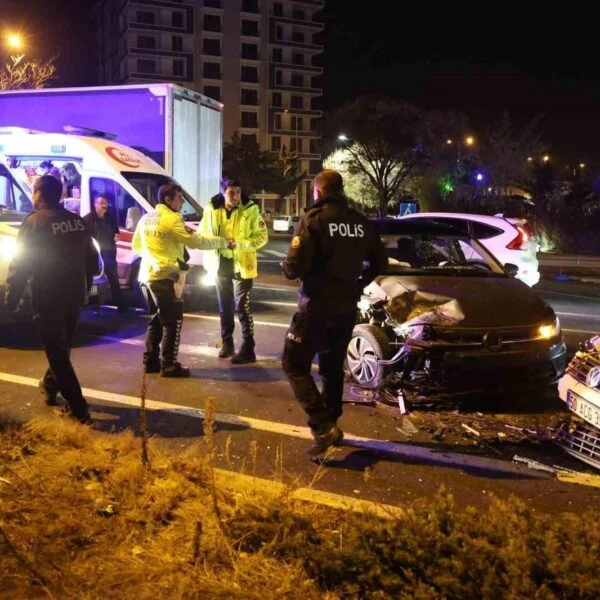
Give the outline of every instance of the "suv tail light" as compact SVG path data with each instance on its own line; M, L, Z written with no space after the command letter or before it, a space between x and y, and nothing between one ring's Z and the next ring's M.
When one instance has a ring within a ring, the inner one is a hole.
M536 237L535 232L532 227L528 221L524 221L521 225L523 229L528 235L530 239Z
M527 250L529 245L530 235L523 226L518 226L514 225L515 229L517 230L518 234L506 247L512 250Z

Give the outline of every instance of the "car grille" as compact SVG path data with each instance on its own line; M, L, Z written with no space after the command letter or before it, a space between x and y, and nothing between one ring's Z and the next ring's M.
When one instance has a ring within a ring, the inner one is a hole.
M590 370L594 367L600 367L600 358L594 356L583 352L577 352L567 367L567 372L580 383L586 384L586 378Z
M555 442L570 454L597 468L600 468L600 430L592 425L584 421L574 417L570 424L563 424L556 433Z
M533 341L539 339L538 326L532 327L499 328L485 329L480 329L453 327L445 328L435 327L436 340L447 343L478 346L482 346L485 334L493 334L499 338L503 344L508 344Z

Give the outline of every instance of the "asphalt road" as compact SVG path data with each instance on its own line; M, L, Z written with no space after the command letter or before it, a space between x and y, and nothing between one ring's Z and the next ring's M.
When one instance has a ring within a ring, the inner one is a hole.
M217 358L219 334L215 295L209 289L198 310L185 314L180 359L193 369L191 380L166 380L154 375L149 377L147 397L157 403L149 419L150 431L162 445L175 450L201 438L202 410L210 396L218 410L217 461L220 467L268 478L276 477L361 499L403 505L415 498L432 496L442 484L453 492L459 503L480 506L487 504L491 495L520 497L538 510L550 512L600 507L600 489L561 482L542 471L531 470L511 460L516 455L585 472L593 472L544 439L545 428L563 419L561 403L549 393L535 398L528 394L498 399L479 398L467 413L453 407L422 409L403 417L395 406L376 403L348 385L345 393L346 407L341 423L349 438L347 444L335 451L322 470L306 458L304 451L308 443L304 415L294 399L280 367L280 355L285 331L295 307L295 288L279 276L279 264L287 248L289 236L275 237L259 254L260 276L252 292L259 363L237 367ZM72 358L97 420L105 430L137 429L137 410L141 380L141 357L147 317L140 311L123 318L111 308L102 308L99 313L85 309ZM0 355L0 418L26 419L48 413L35 386L46 365L31 324L2 325ZM579 342L600 330L600 287L541 282L539 292L558 312L571 353Z

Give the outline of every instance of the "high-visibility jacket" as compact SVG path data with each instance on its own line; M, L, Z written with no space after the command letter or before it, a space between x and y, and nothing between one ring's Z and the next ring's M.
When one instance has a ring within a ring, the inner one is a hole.
M164 204L158 204L155 209L142 217L137 225L132 242L133 252L142 257L139 274L139 281L143 283L171 278L178 275L180 269L179 264L184 262L184 252L185 246L192 248L204 250L223 248L227 246L226 240L215 236L203 236L186 226L180 214L172 210Z
M248 197L243 196L241 204L231 214L229 218L233 220L231 229L236 245L233 251L234 273L239 273L240 277L245 279L256 278L258 274L257 261L257 250L268 244L268 234L265 222L256 203ZM225 238L225 233L227 217L223 194L215 195L205 208L200 226L200 232L204 235L215 235ZM221 255L230 254L218 250L205 253L206 259L203 263L209 275L217 275Z

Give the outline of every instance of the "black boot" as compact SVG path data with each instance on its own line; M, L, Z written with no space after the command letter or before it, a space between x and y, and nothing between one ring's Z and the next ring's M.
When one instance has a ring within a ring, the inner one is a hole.
M157 373L161 372L161 364L159 359L157 358L152 360L144 361L144 372L148 374Z
M308 455L312 458L324 453L332 446L336 446L341 444L344 435L342 430L337 425L333 425L325 434L319 435L313 434L314 440L312 444L306 451Z
M177 362L175 364L163 366L161 372L161 377L176 378L185 378L190 377L191 372L189 368L183 366Z
M218 358L227 358L231 357L235 354L235 350L233 341L223 341L222 346L218 354Z
M254 340L244 340L242 344L241 349L237 353L232 356L231 361L232 364L246 364L256 362L256 356L254 350Z

